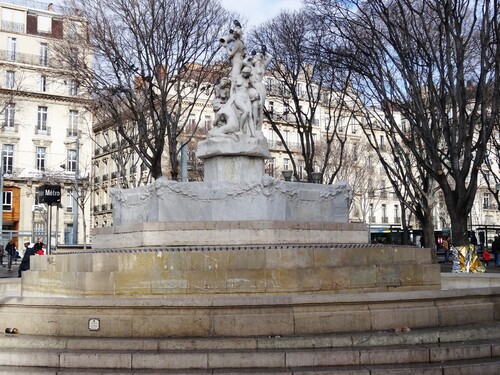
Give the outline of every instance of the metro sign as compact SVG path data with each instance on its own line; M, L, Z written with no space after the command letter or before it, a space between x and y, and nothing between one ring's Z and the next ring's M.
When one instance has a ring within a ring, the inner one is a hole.
M38 198L38 203L45 203L49 205L57 204L61 202L61 186L57 185L43 185L37 188Z

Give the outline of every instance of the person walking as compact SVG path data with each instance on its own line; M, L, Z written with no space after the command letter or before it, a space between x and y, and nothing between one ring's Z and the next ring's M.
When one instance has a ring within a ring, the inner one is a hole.
M3 260L5 253L3 244L0 243L0 265L3 267L5 267L4 263L3 265Z
M495 266L499 267L500 265L500 235L496 235L498 236L495 236L494 240L491 246L491 251L494 255L495 257Z
M8 271L12 271L12 263L16 253L17 249L16 247L13 239L10 239L8 243L5 248L8 258L8 263L7 268L8 266Z
M37 244L36 244L29 248L30 242L25 242L24 247L25 245L25 252L18 269L18 277L22 277L22 272L30 269L30 257L33 255L37 254L38 249L37 251L35 248ZM41 239L37 239L40 241L41 243Z
M450 248L450 243L451 239L450 236L448 236L443 240L443 244L442 245L445 251L445 263L447 263L449 262Z

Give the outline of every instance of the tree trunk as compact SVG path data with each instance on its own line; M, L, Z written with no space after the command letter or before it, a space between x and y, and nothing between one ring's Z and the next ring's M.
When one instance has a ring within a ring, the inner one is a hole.
M438 263L437 253L435 244L434 223L432 219L431 219L423 223L423 233L425 244L425 248L429 248L431 251L431 255L432 263Z
M467 215L464 210L457 209L450 212L451 226L451 241L454 246L463 246L469 243L468 235L467 222Z

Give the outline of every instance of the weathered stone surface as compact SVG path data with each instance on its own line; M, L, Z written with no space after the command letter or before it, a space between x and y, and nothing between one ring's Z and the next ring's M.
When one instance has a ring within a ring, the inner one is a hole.
M150 185L132 189L116 189L112 191L114 215L114 226L120 226L143 223L242 221L284 221L332 223L338 222L347 223L350 189L345 183L333 185L311 184L286 182L263 175L262 179L243 182L178 182L160 178ZM96 236L101 232L95 231ZM367 237L363 237L365 243Z
M229 247L184 249L132 250L126 252L63 254L46 257L35 257L32 261L32 268L23 276L22 293L26 296L60 295L79 296L143 296L217 294L303 293L315 292L360 293L381 291L416 290L432 290L439 286L439 265L409 263L403 252L404 248L359 246L350 248L330 246L247 246L239 248ZM366 265L356 264L360 258L362 264L370 262ZM392 264L387 263L387 258L392 258Z

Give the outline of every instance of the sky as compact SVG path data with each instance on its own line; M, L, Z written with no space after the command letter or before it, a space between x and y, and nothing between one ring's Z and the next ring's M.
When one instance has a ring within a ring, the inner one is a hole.
M278 14L282 10L298 10L301 6L301 0L225 0L221 0L222 5L227 9L231 11L237 12L247 17L249 27L257 26L261 23L269 20Z

